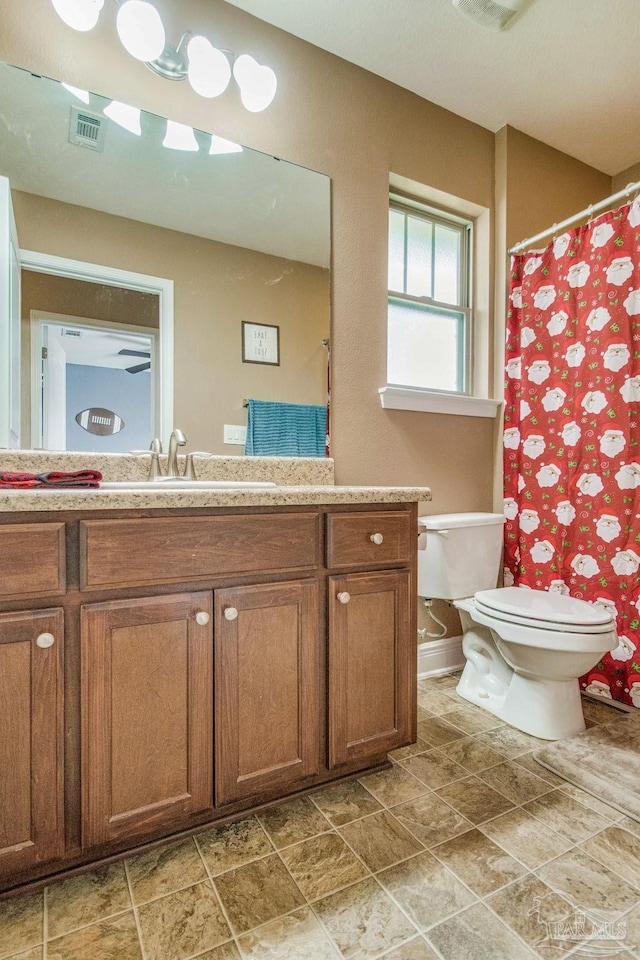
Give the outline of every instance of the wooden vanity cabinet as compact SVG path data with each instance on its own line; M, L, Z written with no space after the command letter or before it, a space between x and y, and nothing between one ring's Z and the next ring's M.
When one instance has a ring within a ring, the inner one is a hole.
M232 818L321 785L385 767L387 752L416 739L416 505L394 504L82 512L0 515L0 543L19 564L39 551L33 578L22 575L0 578L0 892L93 865L146 844Z
M63 789L63 612L60 608L0 614L0 878L9 880L14 875L62 855L64 850Z

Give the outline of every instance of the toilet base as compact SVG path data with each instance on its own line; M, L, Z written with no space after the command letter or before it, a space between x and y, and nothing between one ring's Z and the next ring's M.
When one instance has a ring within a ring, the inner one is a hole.
M538 680L514 673L506 690L502 695L486 695L486 691L464 678L471 664L467 662L457 689L458 694L470 702L487 710L510 725L539 739L550 740L562 739L583 732L586 728L583 714L578 680L567 681Z
M507 664L498 650L489 630L473 621L466 612L460 611L464 629L463 650L467 661L457 687L458 694L470 702L485 709L512 726L537 738L548 740L561 739L585 731L585 726L578 680L552 680L527 676L516 672Z

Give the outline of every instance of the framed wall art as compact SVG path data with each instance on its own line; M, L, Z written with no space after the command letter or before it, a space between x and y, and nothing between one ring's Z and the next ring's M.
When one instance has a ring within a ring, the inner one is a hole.
M279 365L279 327L275 325L261 324L242 321L242 361L249 363L259 363L271 365Z

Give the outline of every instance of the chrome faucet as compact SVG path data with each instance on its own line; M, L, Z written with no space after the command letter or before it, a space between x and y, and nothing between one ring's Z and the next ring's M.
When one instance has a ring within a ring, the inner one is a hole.
M170 436L167 460L166 472L165 476L169 479L179 478L180 476L178 469L177 453L178 447L185 446L187 441L182 431L176 428L172 432Z

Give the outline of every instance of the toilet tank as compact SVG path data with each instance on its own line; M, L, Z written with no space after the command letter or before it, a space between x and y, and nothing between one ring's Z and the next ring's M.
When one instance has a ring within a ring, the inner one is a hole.
M418 595L427 598L458 599L473 596L475 591L496 588L502 551L504 515L491 513L460 513L419 517L418 560Z

